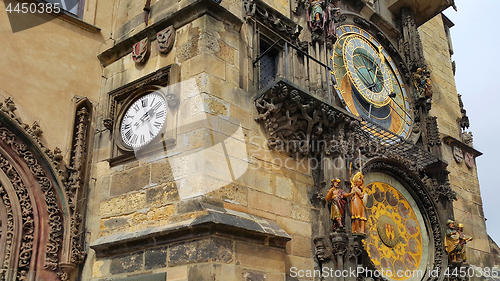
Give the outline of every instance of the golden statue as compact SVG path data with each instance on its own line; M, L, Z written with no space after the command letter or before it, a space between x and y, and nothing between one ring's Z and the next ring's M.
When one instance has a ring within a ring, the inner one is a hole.
M331 187L327 194L326 199L329 203L331 200L331 218L333 221L333 228L334 232L337 228L341 228L343 227L345 208L347 201L345 198L345 192L339 187L340 179L331 179Z
M454 221L448 219L447 223L448 229L446 232L445 246L449 256L449 261L454 263L461 262L465 262L466 258L465 247L467 242L472 240L474 238L472 237L467 238L463 232L463 224L459 223L456 230L454 226Z
M365 213L365 207L366 195L363 191L364 185L364 178L361 172L357 172L354 176L351 181L351 192L344 195L344 197L352 197L350 207L351 213L352 233L365 234L365 224L367 220Z

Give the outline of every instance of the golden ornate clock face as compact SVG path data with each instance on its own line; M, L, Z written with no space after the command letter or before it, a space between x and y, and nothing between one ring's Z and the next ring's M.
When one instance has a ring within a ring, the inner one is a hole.
M335 88L350 112L358 116L362 116L392 132L406 138L410 135L411 121L408 97L402 78L392 59L377 40L367 32L355 26L345 25L338 28L337 34L339 38L334 47L331 58L333 69L332 73L336 82Z
M429 243L424 221L419 210L411 196L398 181L382 173L373 173L368 176L372 181L364 187L368 197L366 208L368 216L365 248L377 269L382 272L391 272L385 277L395 280L410 280L416 277L414 273L418 270L424 272L428 258L428 250L423 246Z

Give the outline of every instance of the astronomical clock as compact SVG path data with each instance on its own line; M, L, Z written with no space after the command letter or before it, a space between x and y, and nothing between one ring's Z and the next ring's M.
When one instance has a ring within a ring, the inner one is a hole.
M371 35L367 31L352 25L345 25L337 28L338 39L333 48L331 59L333 67L332 73L336 81L335 89L349 111L355 115L363 117L404 138L409 138L411 126L410 104L407 90L401 76L394 62L381 44Z
M408 140L411 136L414 117L412 109L413 87L407 87L408 83L398 69L400 58L392 57L386 49L389 47L387 43L383 44L371 33L356 25L347 24L337 27L337 41L333 44L330 56L332 69L331 73L336 82L334 86L338 96L346 110L354 115L362 118L372 128L379 128L383 131L390 131L391 138L415 147ZM434 235L427 214L428 210L421 204L423 198L418 198L408 185L409 176L404 179L397 173L405 173L403 168L396 172L389 167L402 166L409 163L407 157L407 163L386 163L375 169L370 168L366 169L364 186L366 219L362 246L371 265L381 272L390 272L385 279L394 280L421 280L423 276L407 275L397 275L396 272L427 272L430 265L437 263L434 255L435 249L428 245L434 245ZM381 133L363 125L365 131L374 138L383 137ZM368 160L368 166L383 158L391 158L380 155ZM382 146L393 145L386 142Z
M414 276L397 275L396 272L411 272L415 270L425 272L429 258L429 239L425 222L420 210L412 196L403 185L403 184L394 178L383 173L376 172L368 174L365 178L366 182L365 191L368 195L366 207L368 218L366 229L365 248L372 262L380 272L392 272L385 277L395 280L412 280Z

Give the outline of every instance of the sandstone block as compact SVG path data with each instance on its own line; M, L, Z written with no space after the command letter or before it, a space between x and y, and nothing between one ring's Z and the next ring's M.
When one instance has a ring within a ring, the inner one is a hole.
M250 189L249 192L248 207L254 209L265 211L282 216L291 217L291 202L277 197L275 196L260 192Z
M114 197L128 192L141 189L149 184L150 173L150 169L149 165L139 167L135 168L123 171L124 172L115 173L112 178L110 193L110 196Z
M283 272L285 269L285 254L283 250L261 246L254 245L243 243L237 242L235 249L235 257L237 264L241 265L241 266L250 268L259 269L267 271Z

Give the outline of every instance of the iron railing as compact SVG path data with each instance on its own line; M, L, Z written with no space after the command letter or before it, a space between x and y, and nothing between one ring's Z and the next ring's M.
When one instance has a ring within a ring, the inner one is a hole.
M315 96L321 100L330 104L333 104L331 72L333 70L327 65L288 41L282 38L274 43L257 57L253 62L253 68L256 69L263 58L273 50L282 49L280 53L276 75L272 80L284 79L292 83L296 86ZM327 48L320 48L316 43L316 50L313 46L308 46L308 52L313 52L319 56L316 57L324 57L328 62L328 55L324 50ZM256 84L260 86L260 90L264 89L266 85L262 85L258 80ZM256 75L257 79L261 79L260 75Z

